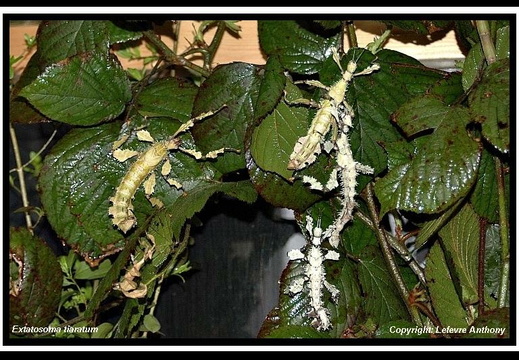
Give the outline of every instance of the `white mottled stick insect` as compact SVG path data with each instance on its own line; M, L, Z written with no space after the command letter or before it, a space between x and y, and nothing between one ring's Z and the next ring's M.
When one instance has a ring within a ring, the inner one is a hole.
M289 286L288 290L290 294L296 294L302 291L306 283L309 290L310 301L312 309L308 314L313 318L312 325L319 330L328 330L331 326L329 310L323 305L324 289L328 290L331 295L332 300L336 300L339 294L339 290L333 285L327 282L324 261L329 260L339 260L339 253L333 250L327 250L322 247L322 243L323 237L326 232L321 229L320 218L314 228L312 216L307 215L306 229L311 240L303 251L295 249L288 252L288 256L290 260L301 260L305 261L304 268L304 277L300 278Z
M333 58L342 73L342 77L329 87L317 81L305 81L303 82L326 90L327 92L324 98L318 102L318 110L312 121L306 136L299 138L290 157L287 168L293 170L301 170L315 161L322 148L328 153L334 148L336 152L337 167L333 170L327 183L323 185L314 178L309 176L303 176L303 181L309 184L312 189L323 191L330 191L341 184L341 200L343 207L333 224L327 230L330 236L330 244L336 248L340 240L340 233L345 225L351 219L355 203L354 198L355 194L356 178L359 173L370 174L374 171L371 167L357 163L353 157L349 142L348 133L351 127L354 114L352 107L346 102L346 93L349 85L354 77L369 74L380 69L379 64L373 64L358 73L356 60L349 60L345 71L342 67L338 53L334 48ZM325 138L332 127L335 132L329 142ZM308 101L300 100L299 103L308 104Z
M109 199L114 204L110 207L108 212L112 219L113 224L123 232L126 233L136 224L136 220L133 210L132 200L139 186L144 183L145 192L152 205L163 206L159 199L151 197L156 181L154 171L164 159L166 160L161 170L161 174L165 177L171 172L171 165L167 159L167 155L170 150L178 150L188 154L198 159L215 158L228 149L224 148L212 151L205 155L197 151L180 147L181 140L177 137L192 127L196 121L200 120L212 115L221 110L222 107L216 111L208 112L202 114L182 124L179 128L168 140L156 142L147 130L141 130L137 132L137 138L142 141L154 143L147 150L140 155L137 151L116 149L121 143L116 141L113 155L118 161L123 162L132 157L139 155L139 157L130 167L116 189L114 196ZM166 178L167 182L178 189L182 187L180 183L174 179Z

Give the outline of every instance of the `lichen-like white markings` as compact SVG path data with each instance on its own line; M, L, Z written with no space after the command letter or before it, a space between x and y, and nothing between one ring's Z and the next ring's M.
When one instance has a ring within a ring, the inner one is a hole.
M333 285L327 282L324 261L329 260L339 260L339 253L333 250L327 250L322 247L322 241L325 233L320 226L320 219L314 228L312 216L306 215L306 229L311 240L304 249L304 251L297 249L292 250L287 253L290 260L302 260L305 262L304 267L304 277L299 278L290 284L288 290L290 294L296 294L302 291L306 283L307 284L309 293L311 308L309 315L313 318L312 325L322 331L329 329L331 325L329 310L324 305L323 297L325 288L330 293L332 300L336 301L340 291Z
M203 119L214 114L220 110L223 106L215 111L204 113L182 124L172 137L164 141L156 142L147 130L141 130L137 132L137 137L140 141L153 143L145 152L139 154L137 151L117 149L127 138L125 136L124 141L118 140L114 145L112 154L118 161L123 162L135 156L139 155L137 159L130 167L117 187L114 196L109 199L113 205L109 207L108 213L112 218L113 224L125 234L136 224L136 220L133 210L132 200L139 186L143 183L146 196L153 206L163 206L162 202L158 199L151 196L153 194L156 181L154 171L164 159L165 161L161 169L161 173L170 185L180 189L183 185L176 180L169 178L165 178L171 173L171 165L167 159L167 155L170 150L178 150L186 153L197 159L215 158L228 149L224 148L212 151L205 155L197 151L180 147L181 140L177 137L192 127L196 121Z
M340 240L340 233L347 222L351 220L354 207L355 187L357 183L356 179L359 174L373 174L373 169L354 160L349 142L348 133L351 127L354 114L352 107L346 101L346 94L349 85L354 77L369 74L380 69L379 64L373 64L358 73L356 60L349 60L345 71L342 67L338 53L335 49L332 57L342 73L342 78L328 87L318 81L304 81L304 83L327 90L325 97L319 101L317 112L306 135L298 140L291 155L287 168L291 170L300 170L313 163L322 149L329 153L333 148L336 153L337 166L332 172L326 184L322 184L314 178L309 176L303 176L303 181L309 184L312 189L322 191L329 191L341 185L341 195L342 209L332 225L326 230L326 236L330 236L330 244L336 248ZM327 134L333 127L334 131L330 141L325 140ZM305 99L294 102L302 104L313 104Z

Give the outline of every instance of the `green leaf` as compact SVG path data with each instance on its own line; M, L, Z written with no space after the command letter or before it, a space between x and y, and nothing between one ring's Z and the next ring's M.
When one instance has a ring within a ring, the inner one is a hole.
M105 21L93 20L60 20L58 21L45 21L40 24L37 38L38 48L44 60L49 64L57 62L73 56L87 53L96 52L103 54L107 54L109 43L108 34Z
M437 114L443 114L441 121L431 135L423 136L414 141L416 148L413 158L410 162L393 168L385 177L376 182L375 191L382 206L381 211L382 215L393 209L407 210L419 213L436 213L445 210L458 200L466 195L476 180L480 157L479 145L466 134L465 126L470 120L470 116L464 107L450 107L446 113L438 109Z
M490 311L488 311L478 317L470 327L468 328L467 333L463 338L496 338L501 339L506 338L510 338L511 331L510 324L511 326L510 312L510 308L501 308Z
M76 261L74 265L74 278L80 280L90 280L102 278L104 277L112 265L109 259L105 259L94 269L84 261Z
M460 49L465 52L468 52L475 43L479 42L479 36L474 22L467 19L468 20L460 20L454 21L454 28L458 42L459 40Z
M187 239L180 240L175 237L172 219L174 218L165 211L160 211L152 220L146 234L155 247L154 253L150 263L145 264L141 277L143 282L148 282L155 278L161 271L166 277L172 273L176 274L190 270L189 262L180 263L177 261L178 257L183 256L187 246Z
M510 146L510 59L504 59L498 60L487 67L484 72L481 82L477 84L476 88L469 95L469 103L472 116L474 120L482 124L482 133L486 140L502 153L508 153Z
M388 160L387 159L388 170L392 170L397 167L406 164L412 160L415 149L412 143L409 142L404 139L401 139L394 142L386 143L383 144L384 150L386 151Z
M462 82L462 74L459 72L452 72L445 76L440 80L430 89L428 93L434 96L438 96L442 100L444 104L449 105L455 104L461 97L465 96L463 87Z
M318 24L324 29L329 29L327 30L333 29L337 29L340 25L341 27L341 21L337 20L315 20L314 22Z
M328 338L330 337L327 333L319 331L311 327L307 326L290 325L286 325L274 329L267 335L263 338L279 338L302 339L311 339Z
M496 308L500 285L502 268L501 267L501 242L499 232L499 225L492 224L494 225L489 225L486 231L485 246L485 257L484 268L485 272L484 279L485 303L492 309Z
M151 23L147 21L126 21L117 20L113 21L106 21L106 28L108 35L109 40L111 44L126 42L132 40L136 40L140 39L143 35L143 31L152 29Z
M267 60L264 70L264 76L261 82L255 108L255 120L262 119L270 113L276 106L282 98L287 78L277 56L270 56Z
M177 78L162 78L155 81L144 88L139 95L136 102L136 107L141 115L151 117L166 116L185 121L189 120L191 117L192 108L198 89L193 83Z
M342 242L345 249L347 253L355 256L359 256L362 252L365 247L370 246L376 246L378 242L375 235L373 231L369 226L359 219L355 217L349 226L345 230L342 236L343 241Z
M217 160L214 165L220 172L224 174L245 168L245 162L244 153L247 129L254 119L255 110L253 106L256 102L261 83L260 68L251 64L241 63L233 63L217 67L202 85L195 102L193 110L194 116L209 111L216 111L224 105L226 106L212 117L196 124L191 130L197 146L204 152L206 152L224 147L239 150L240 153L229 153Z
M55 255L47 244L41 238L34 236L25 228L9 228L9 265L15 263L17 270L13 279L14 283L10 283L9 290L9 325L30 326L47 326L53 319L59 303L63 278L60 266Z
M431 248L427 257L425 272L429 294L432 302L432 306L439 320L444 327L449 326L457 328L464 328L467 326L466 313L459 298L453 282L454 280L451 275L447 266L445 257L439 243L435 243Z
M149 331L153 333L155 333L159 332L161 327L160 323L156 317L150 314L146 314L143 319L143 323L144 327L146 330L144 331Z
M499 219L498 206L498 194L497 177L494 159L492 155L487 150L483 150L477 180L470 198L471 203L476 213L491 222L497 222Z
M273 172L283 177L288 180L292 177L293 171L286 169L295 144L300 137L305 135L309 125L308 120L308 111L305 107L297 106L290 106L281 100L271 114L266 117L258 127L254 131L252 137L251 149L251 154L258 166L265 171ZM288 96L302 97L301 92L292 84L288 84L286 90Z
M437 128L441 123L446 115L446 113L450 111L438 97L426 95L427 96L420 97L413 99L402 106L393 114L393 119L397 122L399 127L403 130L407 137L411 137L423 131Z
M411 99L392 114L392 119L404 132L408 138L427 130L434 129L441 124L442 119L450 108L445 106L451 104L461 96L463 96L463 88L461 82L461 75L457 73L445 75L430 88L425 95L420 95Z
M331 53L331 49L338 46L340 37L336 34L327 37L321 36L306 29L298 22L294 21L266 20L258 21L258 34L261 48L268 56L273 55L279 55L282 65L290 71L302 74L312 74L317 72L321 69L322 63Z
M329 308L331 316L333 327L329 332L332 337L340 337L344 330L350 327L355 320L361 316L363 305L363 298L361 286L357 277L356 270L356 265L344 255L341 254L341 258L337 261L329 261L325 262L326 272L328 281L337 288L340 292L337 302L333 302L327 297L325 301L325 306Z
M455 275L456 280L461 286L463 303L468 305L477 303L478 299L477 285L478 273L478 262L475 260L478 258L479 238L479 218L468 203L439 231L444 246L445 256L454 264L450 274Z
M110 323L106 322L105 322L103 323L102 323L96 327L97 331L93 332L92 331L91 337L92 339L99 338L108 338L110 334L114 327L114 325Z
M258 194L265 200L272 205L276 207L286 207L301 212L305 210L313 203L320 199L320 195L313 192L301 181L296 181L291 183L275 173L265 171L258 167L250 155L247 159L247 167L251 181Z
M440 229L449 221L453 214L457 212L462 201L461 199L446 210L440 214L435 214L433 219L428 220L423 224L417 237L416 236L415 247L418 249L425 245L433 236L437 234Z
M471 47L469 52L466 57L463 63L462 81L463 89L467 92L479 78L481 75L482 70L485 64L485 59L482 48L481 43L478 43Z
M358 269L358 274L361 286L363 290L364 296L363 308L367 317L372 317L376 324L382 324L394 320L402 319L406 320L410 318L405 306L400 297L397 289L389 273L379 250L373 246L366 246L359 256Z
M275 310L275 325L278 326L289 325L306 326L310 326L311 320L308 314L310 307L310 300L308 296L308 289L304 288L301 292L293 295L289 295L289 287L292 282L304 276L304 264L300 261L290 261L283 272L279 281L280 287L278 304ZM266 319L266 321L271 321L273 320Z
M505 59L510 57L510 27L508 26L498 28L496 36L496 55L497 59Z
M10 55L9 62L9 80L13 80L15 75L15 71L13 65L15 64L23 58L23 56L14 57L13 55Z
M63 137L52 149L45 159L39 181L39 185L42 192L41 199L50 223L59 236L84 256L97 257L106 252L115 251L124 245L122 234L113 228L112 223L108 215L109 199L124 173L124 165L118 162L110 156L113 141L117 140L120 124L112 123L93 128L79 129L73 130Z
M440 73L424 67L417 61L403 54L389 50L381 50L375 59L372 54L365 52L358 62L358 71L363 70L373 62L380 64L381 69L370 75L355 77L348 91L347 98L349 104L353 106L356 115L353 121L353 127L350 138L353 154L356 161L373 167L376 174L385 170L387 166L387 156L382 146L388 143L400 140L402 137L396 128L389 121L391 114L407 101L417 95L421 94L445 76ZM352 49L343 60L344 62L358 54L359 49ZM336 66L333 72L337 73Z
M42 113L52 119L74 125L92 125L115 118L124 110L126 103L131 99L130 85L125 73L116 59L96 53L72 57L69 61L56 65L50 66L29 85L22 89L20 95L25 97Z
M11 122L24 123L36 123L50 121L44 115L39 112L32 106L29 103L25 98L18 96L19 92L27 85L34 81L40 74L44 65L39 51L36 51L30 59L25 67L23 72L14 87L11 93L9 105L9 119Z

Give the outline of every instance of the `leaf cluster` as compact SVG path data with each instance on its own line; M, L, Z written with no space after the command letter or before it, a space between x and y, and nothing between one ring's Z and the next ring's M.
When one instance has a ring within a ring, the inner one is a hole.
M11 303L23 319L38 318L38 324L49 324L57 307L75 308L87 324L94 324L101 306L111 298L124 304L117 325L104 325L106 336L127 337L149 332L158 333L161 327L153 315L153 302L164 278L189 270L187 255L190 220L218 193L253 204L259 195L274 206L294 209L302 221L306 215L330 224L340 208L338 194L312 191L301 181L304 174L325 182L335 162L332 156L323 152L309 168L295 172L286 168L297 139L305 135L316 109L290 103L290 99L320 100L324 90L296 85L294 79L316 79L329 86L342 76L331 53L343 43L342 21L258 21L259 42L267 60L264 66L238 62L209 67L223 31L239 32L235 21L204 22L196 33L192 48L179 55L159 40L150 21L42 21L36 40L39 47L10 93L10 122L55 122L73 127L51 150L38 170L42 204L49 222L61 240L86 262L78 260L72 252L59 260L39 261L47 253L35 251L31 234L11 233L12 273L28 271L24 281L33 281L36 289L55 294L35 316L23 284L12 280L17 292ZM460 71L450 73L425 67L417 60L393 50L368 51L353 46L341 59L343 69L353 59L361 70L376 62L381 70L352 80L345 98L355 112L349 141L356 161L374 168L374 175L358 177L358 214L342 234L341 260L326 265L328 280L342 291L338 303L325 299L333 320L333 329L323 333L310 327L307 293L290 296L285 292L292 280L303 275L301 263L291 261L281 278L279 305L269 314L259 334L264 337L385 337L393 323L401 327L428 324L466 328L489 311L508 306L505 267L509 178L504 169L510 165L510 63L509 24L491 21L497 60L489 65L471 22L393 21L385 24L422 34L453 26L470 48ZM183 185L179 188L171 186L156 168L157 179L153 195L163 206L151 203L141 185L131 201L139 226L126 235L114 227L108 213L110 199L134 160L121 162L113 157L114 143L142 154L150 145L138 139L137 132L145 127L156 141L167 141L183 123L206 112L213 113L181 137L182 147L207 153L221 148L232 149L213 160L196 159L178 151L170 151L165 159L173 165L170 176ZM136 51L120 48L131 41L146 42L153 52L140 71L124 71L116 55L139 57ZM133 282L146 301L120 295L111 285ZM64 282L55 278L47 285L38 274L64 274ZM215 38L207 45L203 35L208 27L217 27ZM190 61L190 54L202 54L204 65L199 67ZM96 281L96 289L74 285L77 280ZM426 294L414 303L402 294ZM425 263L416 259L418 252L427 253ZM383 241L394 244L388 253Z

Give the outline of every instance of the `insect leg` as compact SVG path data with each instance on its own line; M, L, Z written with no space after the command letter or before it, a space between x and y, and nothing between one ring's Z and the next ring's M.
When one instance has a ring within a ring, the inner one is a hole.
M227 106L228 105L224 104L217 109L213 111L211 111L205 112L189 120L180 126L178 130L174 133L173 138L193 127L195 123L206 118L211 116L217 113Z

